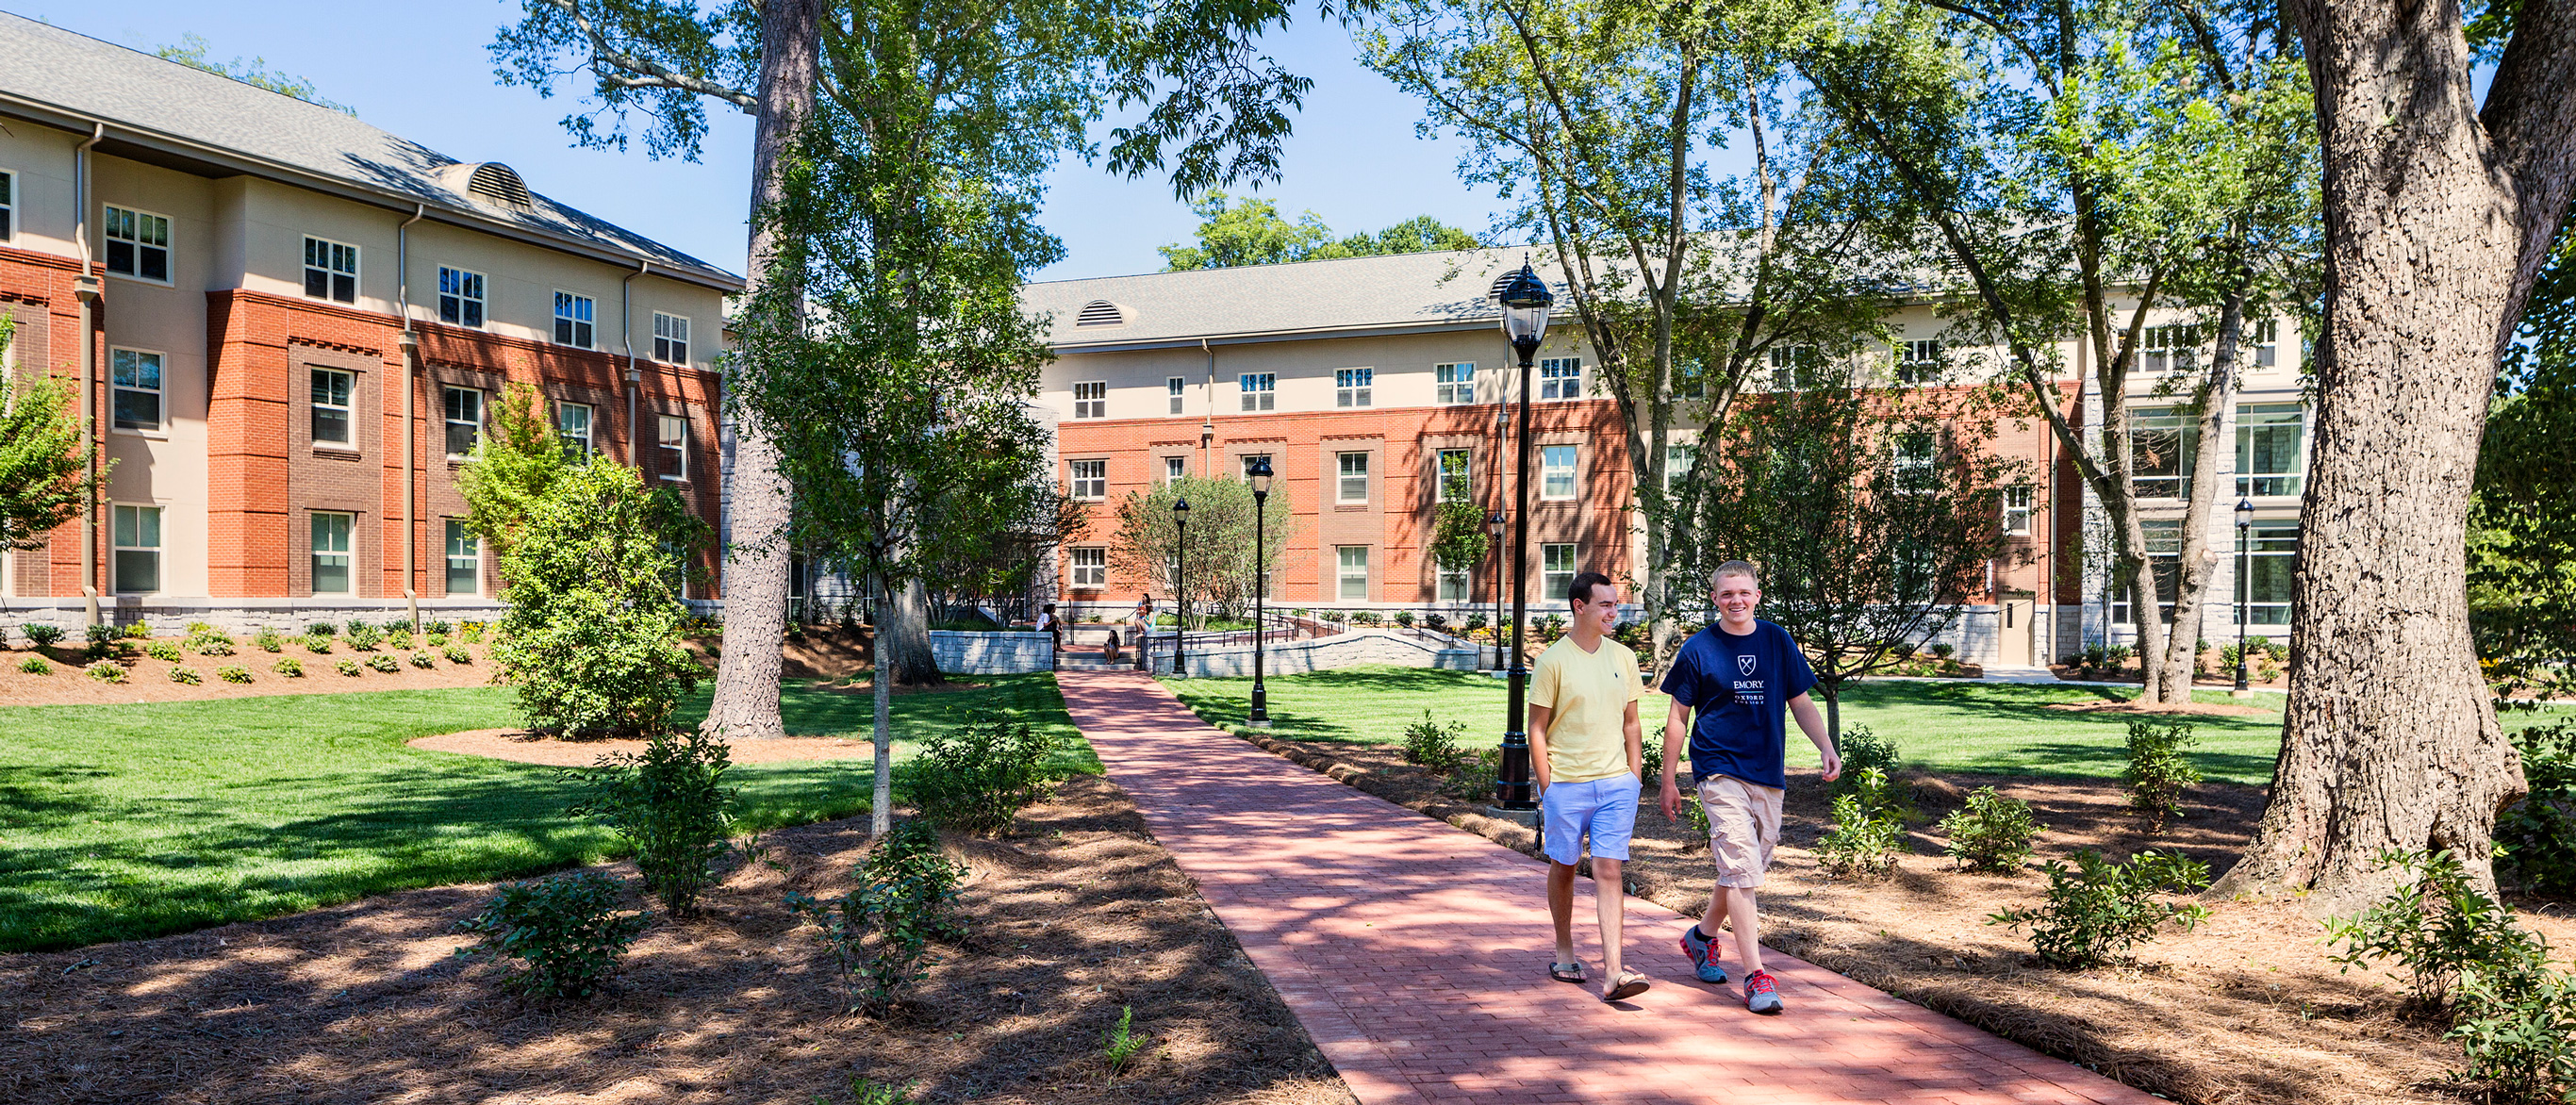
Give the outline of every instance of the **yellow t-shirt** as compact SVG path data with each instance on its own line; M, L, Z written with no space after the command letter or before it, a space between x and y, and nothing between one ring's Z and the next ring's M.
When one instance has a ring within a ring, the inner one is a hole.
M1641 698L1644 690L1634 651L1605 636L1596 651L1587 653L1568 635L1547 648L1538 659L1529 694L1528 705L1549 708L1552 713L1544 734L1552 783L1576 783L1602 779L1629 772L1624 727L1627 705Z

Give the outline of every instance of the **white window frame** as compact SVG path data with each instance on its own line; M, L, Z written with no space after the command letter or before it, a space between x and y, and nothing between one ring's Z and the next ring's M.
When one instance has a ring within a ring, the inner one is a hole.
M488 292L488 278L481 272L443 265L438 268L438 310L440 323L474 329L484 329L489 323Z
M1446 603L1470 603L1474 601L1472 572L1466 568L1453 569L1441 568L1436 570L1435 589L1435 601Z
M596 348L596 304L594 298L555 288L553 295L554 344L587 350Z
M456 427L470 426L475 447L479 445L486 412L488 394L481 389L442 384L440 403L444 445L453 446ZM473 415L471 419L460 419L454 414L450 400L454 394L470 394L473 398ZM472 455L472 446L462 453L450 449L444 454L451 460L463 459Z
M2146 555L2152 572L2159 561L2173 564L2172 574L2160 575L2158 586L2162 593L2158 605L2170 625L2171 597L2175 589L2168 585L2179 577L2182 519L2146 519L2141 522ZM2128 583L2115 581L2113 585L2112 620L2115 625L2134 626L2131 588Z
M1239 386L1242 392L1242 410L1246 412L1263 412L1276 410L1276 372L1271 372L1257 373L1243 373L1238 375Z
M1770 378L1770 391L1796 391L1814 387L1816 383L1816 372L1823 365L1821 354L1814 345L1775 345L1766 351L1766 360Z
M312 594L354 595L357 589L358 573L354 552L357 530L356 517L353 513L340 511L309 511L308 516L309 590ZM344 562L336 566L344 572L345 587L327 592L320 587L325 556L340 558ZM325 517L345 521L345 529L340 535L344 543L342 548L324 549L323 542Z
M1940 435L1933 429L1917 427L1900 428L1889 436L1891 483L1899 493L1918 494L1929 492L1935 481L1940 452Z
M444 520L443 544L444 554L444 594L451 596L477 596L483 593L482 558L479 538L465 527L465 519L449 518ZM455 587L461 567L472 580L471 590L459 590Z
M1367 408L1373 406L1373 367L1336 369L1336 408Z
M569 459L576 463L587 463L595 453L596 408L589 404L564 401L554 403L557 437L565 448Z
M1462 405L1475 403L1476 390L1476 364L1472 362L1435 363L1435 403L1441 405Z
M1433 451L1434 467L1432 475L1435 492L1435 501L1444 503L1454 500L1473 501L1473 478L1474 466L1472 448L1440 448ZM1451 456L1459 457L1461 461L1455 474L1450 471L1448 461ZM1453 475L1460 485L1454 494L1451 487Z
M2237 459L2236 486L2239 497L2295 497L2303 493L2305 466L2310 445L2305 406L2298 403L2239 403L2236 413L2235 428ZM2258 428L2295 427L2298 435L2297 448L2285 471L2255 472L2251 434ZM2262 421L2248 422L2248 415L2261 417Z
M111 346L109 355L110 421L112 432L148 436L160 436L168 431L168 359L161 351ZM116 399L127 392L150 397L153 403L153 420L151 425L126 426ZM118 383L118 374L127 367L118 363L122 358L132 358L135 384ZM145 358L149 358L154 383L148 387L140 385Z
M1104 588L1106 580L1106 548L1102 546L1076 546L1071 551L1070 565L1071 571L1071 588Z
M2026 483L2002 487L2000 502L2002 532L2008 536L2027 536L2032 535L2036 508L2034 487Z
M2288 561L2275 578L2294 579L2298 552L2299 524L2296 518L2255 519L2247 536L2253 546L2249 553L2240 545L2238 551L2243 558L2237 561L2253 569L2275 558ZM2289 625L2290 602L2286 597L2279 601L2257 601L2252 599L2252 580L2240 580L2230 591L2230 602L2243 608L2236 612L2247 626L2264 628L2267 634L2286 633Z
M1370 545L1342 545L1336 547L1336 602L1369 602Z
M358 428L355 410L357 395L357 374L347 370L308 366L309 431L312 445L319 447L331 447L355 451L358 446ZM322 414L336 411L344 426L344 436L337 438L324 438L321 433ZM325 376L347 381L345 401L336 403L329 401L333 394L322 386Z
M171 218L151 212L103 203L101 235L104 245L102 261L104 270L113 276L163 286L171 286L174 279L174 250L171 244ZM147 250L159 250L163 277L143 276ZM132 267L129 271L119 271L113 267L116 247L120 242L127 247ZM127 220L135 224L130 231L123 229ZM158 241L152 240L151 232L158 230Z
M2276 367L2278 340L2278 319L2264 318L2248 322L2248 335L2242 340L2254 349L2254 365L2258 368Z
M691 321L689 317L660 311L652 312L653 350L651 359L658 363L686 366L692 363L690 349Z
M120 594L155 594L164 590L162 563L164 509L158 503L115 503L111 511L111 584L114 592ZM152 584L151 588L127 588L124 566L128 554L150 557ZM151 544L142 544L146 510L150 519ZM125 523L128 517L135 519L130 526Z
M1535 398L1544 401L1576 400L1583 397L1583 370L1581 357L1567 357L1563 358L1543 358L1539 364L1539 393Z
M2146 327L2140 341L2140 364L2146 372L2161 376L2171 372L2188 372L2196 369L2201 341L2198 325L2185 323Z
M1370 454L1365 451L1337 452L1337 472L1336 503L1340 505L1363 505L1369 501L1370 479Z
M1576 499L1580 493L1580 458L1579 447L1575 445L1541 445L1540 449L1542 474L1542 484L1540 498L1544 501L1564 501Z
M1941 381L1947 361L1946 350L1942 342L1936 339L1911 339L1899 343L1897 347L1896 379L1901 383L1916 386L1936 384Z
M2196 477L2198 418L2180 405L2152 407L2132 407L2126 412L2131 464L2133 494L2140 499L2189 500ZM2136 475L2145 469L2139 462L2139 449L2143 436L2169 432L2174 453L2173 475Z
M1667 488L1687 477L1695 463L1697 450L1697 443L1668 443L1664 475Z
M1097 502L1106 500L1106 470L1108 461L1104 458L1068 460L1068 495L1076 500Z
M355 305L359 293L361 266L360 246L311 235L304 235L304 285L306 298ZM318 295L313 289L317 275L321 278L323 289ZM347 294L345 298L340 295L344 280Z
M688 479L688 434L689 419L683 416L657 415L657 445L665 465L659 479L673 481L684 481ZM675 425L678 434L672 433Z
M1082 381L1072 384L1074 403L1073 417L1077 419L1101 419L1106 417L1106 381Z
M1187 377L1167 377L1168 415L1180 415L1184 413L1187 384Z
M1182 455L1167 455L1161 458L1162 465L1161 482L1167 486L1176 482L1187 475L1187 457Z
M14 241L16 234L15 210L16 206L15 192L16 172L0 167L0 242Z
M1567 600L1573 578L1581 571L1577 545L1572 543L1542 544L1542 560L1541 601L1551 603Z

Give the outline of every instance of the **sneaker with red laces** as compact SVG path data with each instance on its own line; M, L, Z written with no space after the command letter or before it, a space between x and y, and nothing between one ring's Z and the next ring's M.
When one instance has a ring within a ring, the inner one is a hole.
M1680 938L1680 948L1694 967L1697 978L1704 983L1718 984L1728 981L1727 973L1720 963L1719 948L1715 941L1702 937L1695 923Z
M1757 1014L1774 1015L1781 1013L1784 1007L1777 995L1773 976L1766 971L1757 970L1749 973L1745 978L1744 985L1745 999L1748 1010Z

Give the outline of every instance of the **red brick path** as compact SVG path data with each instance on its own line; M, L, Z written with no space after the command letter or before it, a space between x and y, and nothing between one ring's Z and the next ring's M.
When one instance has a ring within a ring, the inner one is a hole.
M1627 902L1626 962L1654 978L1654 988L1622 1009L1543 974L1552 952L1540 862L1339 784L1205 726L1152 679L1126 672L1067 671L1059 677L1071 715L1115 780L1133 797L1157 834L1365 1105L1428 1102L1722 1102L1731 1105L1832 1102L1985 1103L2053 1102L2150 1105L2155 1098L1772 950L1765 953L1788 1011L1777 1018L1747 1013L1737 984L1699 985L1673 945L1686 920L1634 897ZM1586 889L1576 895L1578 947L1598 979L1599 951Z

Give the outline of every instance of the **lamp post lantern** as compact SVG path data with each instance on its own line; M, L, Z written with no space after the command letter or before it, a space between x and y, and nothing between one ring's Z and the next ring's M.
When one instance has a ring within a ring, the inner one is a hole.
M1266 502L1273 476L1267 456L1255 456L1246 467L1246 474L1256 505L1255 616L1255 672L1247 724L1254 727L1268 727L1271 723L1266 708L1263 643L1266 636L1266 622L1263 602L1266 590L1266 569L1265 524Z
M2233 697L2250 697L2247 648L2250 599L2250 526L2255 510L2249 498L2241 498L2233 513L2238 539L2239 562L2237 574L2239 629L2239 645L2233 692Z
M1502 610L1504 593L1503 573L1498 570L1495 574L1497 587L1494 599L1494 628L1496 643L1496 670L1503 668L1501 637L1503 622ZM1502 536L1505 519L1503 513L1498 510L1488 515L1487 526L1491 546L1497 567L1502 563L1505 553Z
M1531 448L1530 389L1534 355L1542 343L1554 297L1526 260L1522 269L1510 279L1499 297L1503 307L1501 327L1518 359L1519 386L1512 516L1514 539L1511 561L1513 608L1508 677L1507 726L1501 745L1501 769L1496 784L1496 804L1506 811L1530 811L1537 807L1528 739L1524 719L1528 673L1522 649L1523 626L1526 621L1526 559L1529 515L1527 477Z
M1176 498L1171 510L1176 523L1177 537L1175 590L1176 600L1176 629L1173 662L1173 675L1185 676L1185 644L1187 627L1186 552L1186 523L1190 508L1185 498Z

